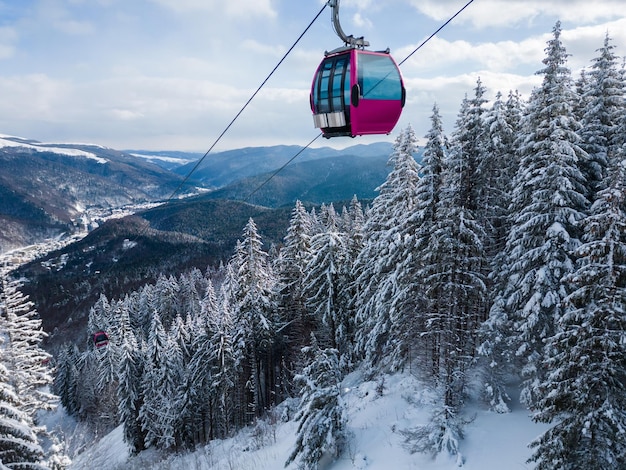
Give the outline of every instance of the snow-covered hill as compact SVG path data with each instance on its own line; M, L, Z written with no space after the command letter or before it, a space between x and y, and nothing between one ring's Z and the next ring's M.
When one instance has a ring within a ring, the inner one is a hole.
M441 456L434 460L430 456L409 453L403 445L404 439L401 431L428 422L430 396L413 376L406 374L385 376L382 397L378 392L382 381L364 381L358 372L347 377L342 385L349 418L349 440L344 453L337 461L324 463L320 468L327 470L369 469L373 470L402 469L446 470L458 468L457 459ZM150 451L131 457L122 438L122 428L118 428L76 458L69 469L74 470L101 468L116 470L148 469L161 470L281 470L295 442L298 423L286 418L292 417L296 402L282 404L274 414L275 418L243 430L231 439L214 441L194 452L165 457ZM469 404L467 418L474 418L466 429L467 433L461 447L464 458L463 468L469 470L531 469L534 465L525 463L532 453L527 444L543 432L548 426L532 423L527 410L515 405L511 414L498 414L488 411L478 404ZM293 470L298 468L297 461L286 468Z

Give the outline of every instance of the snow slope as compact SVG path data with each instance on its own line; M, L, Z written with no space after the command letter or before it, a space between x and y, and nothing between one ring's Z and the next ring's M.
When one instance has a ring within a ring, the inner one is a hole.
M6 138L10 136L0 136L0 148L9 147L20 147L39 152L48 152L77 157L82 157L94 160L101 164L108 163L106 159L97 156L93 153L78 149L73 148L57 147L51 145L35 143L30 143L14 140L18 138Z
M429 394L423 391L415 378L406 374L385 376L382 397L377 392L379 381L363 381L358 373L347 377L343 384L344 392L343 397L348 409L350 438L343 457L320 467L325 470L367 470L407 469L448 470L458 468L455 457L440 456L436 459L420 454L410 454L403 446L403 437L400 431L426 422L429 416ZM295 441L297 422L285 420L287 416L292 416L296 401L278 407L275 423L265 422L246 429L230 439L212 442L195 452L164 457L153 451L131 458L122 439L121 426L75 459L70 470L101 468L120 470L144 469L167 470L269 470L282 469ZM509 414L492 413L478 405L470 405L467 418L475 418L466 428L467 434L461 444L464 460L464 470L532 469L534 465L525 463L532 453L527 444L546 429L547 425L533 423L525 410L518 406ZM298 468L297 461L286 468L293 470Z

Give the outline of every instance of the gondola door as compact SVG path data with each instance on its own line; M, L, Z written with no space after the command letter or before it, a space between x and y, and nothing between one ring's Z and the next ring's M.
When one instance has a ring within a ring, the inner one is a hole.
M351 94L351 104L355 108L352 112L351 129L353 135L387 134L392 131L401 114L405 99L405 91L400 73L397 66L389 54L383 52L355 51L355 61L356 76L353 80L354 85Z

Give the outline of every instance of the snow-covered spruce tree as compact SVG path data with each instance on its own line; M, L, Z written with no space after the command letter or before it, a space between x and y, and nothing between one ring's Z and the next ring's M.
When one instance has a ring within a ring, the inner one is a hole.
M90 309L88 319L88 341L91 341L91 335L99 331L109 331L112 320L110 313L111 309L109 301L105 294L101 294L97 301L95 303Z
M346 240L345 233L338 231L336 214L332 204L326 208L326 230L313 236L311 240L311 249L312 255L307 265L304 283L308 306L318 325L317 333L324 345L337 350L344 370L350 367L350 359L352 351L352 339L349 333L351 328L347 305L342 302L342 272L345 266L346 248Z
M119 353L118 317L128 305L128 301L109 301L103 293L90 310L88 320L87 349L82 353L78 362L79 379L77 383L76 396L79 404L78 417L84 420L92 420L96 425L97 431L107 432L117 425L118 419L117 386ZM108 345L97 347L94 343L93 334L99 331L106 331L109 337Z
M237 372L235 352L233 341L233 313L227 296L221 293L219 300L218 315L215 320L213 344L217 345L216 356L216 368L214 372L212 387L215 398L215 411L216 417L215 424L217 437L228 437L234 429L235 421L234 393Z
M179 292L180 286L174 275L167 276L160 274L155 285L155 307L159 314L160 315L162 324L167 328L180 311Z
M157 309L156 302L155 286L151 284L146 284L140 289L136 306L131 317L131 323L137 336L137 340L140 341L140 338L147 338L151 323L152 313Z
M276 279L267 258L267 254L262 249L262 241L254 222L251 218L244 229L242 242L238 246L238 252L234 255L237 259L237 288L234 295L234 340L238 358L241 362L249 397L246 404L250 412L250 418L260 417L273 403L274 398L273 391L275 383L273 360L273 349L275 337L277 309L275 297Z
M473 170L464 160L464 153L454 145L443 164L442 186L438 205L436 209L436 219L428 245L429 256L425 261L420 274L427 303L423 312L425 329L421 336L423 343L429 349L423 353L429 360L429 368L423 372L431 387L438 395L435 410L430 424L410 430L408 436L411 448L436 453L445 450L461 459L457 443L462 437L463 420L461 414L467 391L469 369L475 354L477 332L482 319L486 297L486 290L482 268L485 262L483 250L484 231L474 217L471 179L465 173ZM430 428L438 430L436 434L431 433Z
M128 310L124 310L119 320L119 355L117 389L118 409L118 415L124 429L124 439L133 453L141 452L145 447L145 433L142 428L139 414L143 403L144 392L142 386L142 382L144 362L144 357L131 327L128 315Z
M580 72L579 77L575 80L574 85L575 91L578 98L571 108L576 118L579 122L583 122L585 111L587 109L588 101L590 97L587 92L588 91L589 83L588 71L583 68Z
M617 153L621 137L618 131L620 120L626 110L624 100L626 86L624 82L623 70L618 69L618 58L613 51L615 47L611 44L611 40L607 32L602 49L598 49L599 54L587 75L587 82L583 90L584 94L582 101L585 105L583 111L581 136L582 140L581 147L587 152L587 157L584 162L583 169L587 182L588 191L586 195L590 201L594 201L596 192L604 188L608 173L609 158Z
M56 358L56 370L53 381L52 390L60 399L61 403L69 415L74 416L77 414L79 407L77 397L77 381L79 380L78 365L80 354L77 344L71 343L66 343L60 347L59 351Z
M189 316L194 317L200 313L202 296L204 293L204 279L200 271L196 268L195 268L187 274L184 273L180 275L179 284L179 303L180 305L178 315L183 319Z
M610 175L605 183L606 189L600 191L588 217L583 220L584 243L575 251L579 261L577 270L564 279L572 287L572 293L564 299L565 311L559 322L558 332L548 340L542 368L548 371L534 393L537 397L534 420L548 423L555 422L554 426L531 444L536 450L531 460L537 462L537 469L607 469L626 468L626 163L624 150L612 163Z
M474 212L476 220L485 228L491 220L489 216L491 211L490 200L491 186L490 182L493 162L485 152L485 128L484 115L487 110L485 106L488 101L483 97L487 91L478 77L473 97L464 99L456 122L452 137L456 150L462 159L465 167L463 174L464 181L460 181L464 201L462 201L463 206Z
M325 456L332 458L338 457L342 452L346 442L346 432L347 418L341 395L340 385L342 378L339 363L338 351L332 348L320 349L313 336L310 346L303 348L303 352L309 359L309 364L296 379L301 386L301 399L296 418L299 422L295 446L286 462L285 467L298 458L301 469L307 470L317 470L321 459Z
M505 102L499 92L492 106L484 115L484 129L482 137L483 141L479 167L481 175L481 187L479 197L479 206L482 206L485 230L489 233L488 244L485 248L488 257L492 264L495 257L504 247L505 241L510 229L509 209L513 187L513 181L519 166L516 142L519 135L522 112L521 98L518 93L510 92Z
M59 398L45 391L53 380L47 364L51 356L40 347L41 343L47 335L43 330L40 319L33 303L20 291L18 282L8 282L1 276L0 281L0 288L3 298L3 306L0 312L0 333L4 334L5 346L0 353L0 359L9 370L11 382L20 398L22 411L34 418L38 410L53 409Z
M399 288L393 298L390 331L397 332L391 335L391 342L396 344L395 351L410 351L410 367L414 361L422 372L432 370L433 345L429 341L435 338L421 336L427 330L424 312L429 310L428 300L425 294L424 269L429 263L431 255L431 238L436 224L438 207L441 196L443 171L443 163L447 158L450 145L444 131L438 107L435 103L431 117L431 127L425 138L427 139L423 155L420 176L415 189L415 206L406 223L400 236L403 241L401 254L393 274ZM400 355L397 359L407 359Z
M216 395L214 391L214 375L218 369L217 360L217 352L221 345L215 341L217 332L218 302L211 282L201 303L201 313L195 320L191 329L191 350L192 354L185 379L184 388L179 395L182 401L180 406L183 428L184 440L191 444L202 443L223 435L216 434L216 412L215 407Z
M0 360L0 468L5 469L41 470L48 468L43 465L44 453L38 441L31 418L22 409L23 405L15 389L10 382L10 372ZM0 335L0 348L6 348L4 335Z
M187 343L181 344L180 340L187 335L180 333L180 329L172 327L168 332L166 346L168 352L163 367L163 384L158 390L161 403L161 411L166 411L158 416L162 435L161 442L161 448L173 448L177 450L188 446L193 447L194 443L189 441L188 427L185 421L184 396L187 391L186 386L186 377L188 373L188 365L185 361L185 350L191 346ZM184 330L187 326L178 318L181 326Z
M42 431L35 423L37 410L50 408L53 395L41 393L41 387L53 381L42 362L50 357L39 346L44 334L32 304L19 290L19 284L8 281L0 275L0 464L4 468L29 469L43 469L44 453L36 434Z
M211 285L208 289L194 283L193 290L204 289L202 296L198 301L197 310L194 314L188 314L185 320L179 315L174 319L169 332L169 340L175 342L180 352L180 366L184 368L179 374L175 396L175 408L180 411L175 426L176 445L192 448L198 443L203 443L207 441L207 430L210 424L210 416L206 411L210 404L210 387L206 387L206 383L210 381L210 374L205 382L197 388L194 382L193 362L197 355L210 353L212 345L206 341L207 337L206 333L209 315L213 315L216 308L216 298L212 283L208 281ZM212 367L212 363L208 362L206 367ZM187 301L181 298L181 305Z
M177 386L176 375L181 371L175 367L181 367L177 362L181 352L169 338L161 322L159 312L154 312L150 333L148 337L142 387L144 396L139 413L142 429L146 436L145 443L146 447L170 448L174 446L174 424L178 416L178 412L175 408L175 394Z
M498 94L491 109L485 114L486 144L485 150L486 158L492 160L490 183L491 211L489 244L485 249L491 268L491 273L488 279L490 298L488 302L490 306L490 316L480 327L478 353L481 357L483 390L485 400L493 411L504 413L509 411L508 403L510 399L506 391L505 387L512 363L512 355L508 342L511 326L506 316L499 307L503 300L496 295L508 281L506 270L499 268L506 263L505 249L506 239L510 232L512 220L510 208L519 161L516 142L520 134L520 122L522 114L522 107L519 94L510 92L506 102L503 102Z
M345 242L343 247L344 251L339 272L339 284L341 288L338 293L338 302L342 307L345 329L344 335L347 339L347 348L341 358L341 366L347 370L351 370L360 359L355 350L356 320L356 306L354 301L358 289L354 267L357 259L364 246L364 232L363 228L364 216L361 205L355 195L348 210L344 205L342 212L342 221L339 232L344 233Z
M560 39L561 28L558 22L546 49L545 68L537 72L544 76L542 85L533 91L530 102L522 122L523 137L520 143L520 167L516 176L512 207L514 218L497 276L507 281L498 294L490 313L491 321L500 325L493 334L505 334L520 363L525 381L522 393L522 402L533 407L534 399L531 392L537 384L542 382L545 371L540 366L544 353L544 342L557 331L556 323L562 314L562 301L568 293L560 279L574 270L571 254L578 244L579 231L577 223L583 216L588 204L585 195L585 182L578 166L586 155L579 145L580 141L577 131L581 128L571 111L575 96L571 87L570 71L566 66L567 55Z
M292 214L289 227L284 240L284 244L275 262L275 269L280 289L278 297L280 316L285 325L282 335L286 368L291 371L297 368L301 349L308 341L309 335L315 327L312 317L308 315L303 282L305 277L306 266L311 253L311 222L308 214L304 206L300 201L296 201ZM285 371L289 376L280 381L283 394L291 392L291 388L288 383L292 380L291 374Z
M356 293L355 303L357 328L355 338L356 352L371 365L375 365L388 355L390 338L392 327L390 315L392 304L401 288L396 283L395 269L404 256L402 234L408 231L407 220L409 216L415 209L416 199L415 190L419 180L419 167L414 158L416 147L416 139L413 129L409 126L398 135L388 163L392 168L385 181L377 190L379 193L366 214L366 219L363 229L365 236L363 247L356 260L354 270ZM396 343L399 358L405 353L399 336Z

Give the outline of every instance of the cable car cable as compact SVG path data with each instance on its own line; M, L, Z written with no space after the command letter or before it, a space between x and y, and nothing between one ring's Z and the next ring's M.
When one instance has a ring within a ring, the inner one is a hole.
M188 180L218 143L227 132L268 81L303 37L308 31L326 8L327 4L326 3L313 19L287 51L260 85L225 128L206 152L198 161L170 196L165 202L169 202Z
M292 162L302 153L314 143L318 139L324 134L320 132L315 138L310 141L307 145L303 147L292 157L272 174L262 183L253 190L242 202L248 202L252 196L258 192L261 189L279 173Z

